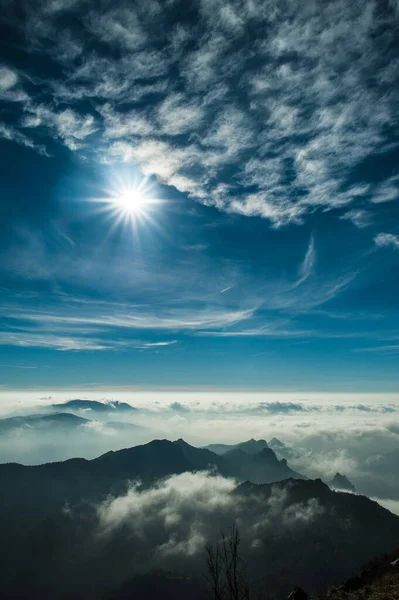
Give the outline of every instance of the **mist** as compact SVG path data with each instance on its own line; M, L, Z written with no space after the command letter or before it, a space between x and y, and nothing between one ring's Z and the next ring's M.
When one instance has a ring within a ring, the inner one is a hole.
M93 458L106 452L149 442L153 439L183 439L192 445L201 446L216 442L234 444L251 438L269 441L275 436L286 445L280 456L286 458L292 468L311 478L319 477L328 482L336 472L344 473L355 485L358 492L384 500L399 501L398 466L393 453L399 452L399 431L397 425L396 395L354 394L283 394L194 392L178 390L163 392L134 391L130 392L78 391L34 392L3 392L0 396L2 425L8 417L58 414L61 410L52 406L78 397L108 403L111 410L102 412L91 410L67 410L78 419L67 426L63 423L19 424L12 429L0 429L0 461L27 464L38 464L76 457ZM131 412L115 411L110 404L116 400L128 403L137 409Z

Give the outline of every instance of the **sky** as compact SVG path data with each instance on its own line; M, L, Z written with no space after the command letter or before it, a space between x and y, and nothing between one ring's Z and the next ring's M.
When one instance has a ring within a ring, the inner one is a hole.
M296 2L271 0L148 0L144 3L100 0L0 0L0 291L0 385L3 392L22 389L61 390L241 390L276 392L397 393L399 356L399 167L399 5L397 1L341 0Z

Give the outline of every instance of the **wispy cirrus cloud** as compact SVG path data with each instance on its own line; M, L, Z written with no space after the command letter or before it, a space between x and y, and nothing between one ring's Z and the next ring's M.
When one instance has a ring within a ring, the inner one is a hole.
M251 337L276 339L341 338L364 337L364 331L333 331L324 325L315 327L301 320L303 316L327 303L343 293L354 280L358 272L327 274L317 271L315 240L311 237L302 260L291 276L262 278L235 270L234 283L223 287L223 283L232 281L232 273L228 268L224 274L220 268L219 278L211 277L204 257L191 258L187 264L184 260L165 275L163 267L147 269L145 261L138 270L130 261L125 267L119 258L109 266L109 277L100 283L109 300L105 302L82 295L58 294L46 297L34 295L23 300L15 296L5 300L0 312L3 323L3 334L0 338L0 344L48 346L74 350L79 349L136 348L145 349L166 347L177 343L176 335L211 337ZM81 263L75 256L75 246L68 245L68 256L63 256L60 264L48 257L44 239L25 232L24 239L28 245L19 257L17 248L12 249L12 258L19 277L23 277L25 282L49 281L60 286L80 285L98 290L98 265L103 263L99 254L93 265L89 255ZM155 332L172 335L174 339L144 339ZM135 287L124 288L126 277L135 275ZM125 300L111 301L116 291L124 296ZM156 291L163 282L165 291L160 299ZM145 294L145 302L136 300L137 293ZM196 276L192 280L193 264L196 264ZM138 341L137 334L145 336ZM79 342L86 335L86 341Z
M365 352L387 354L395 354L399 353L399 344L392 344L390 345L384 345L368 347L358 348L355 349L356 352Z

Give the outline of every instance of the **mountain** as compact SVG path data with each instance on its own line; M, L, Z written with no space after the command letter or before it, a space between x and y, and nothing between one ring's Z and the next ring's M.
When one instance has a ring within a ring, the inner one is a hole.
M14 508L22 503L21 510L28 510L24 507L25 497L20 491L29 487L30 503L31 508L45 514L51 508L58 508L66 502L73 503L83 500L97 501L111 493L122 493L129 482L139 479L146 485L169 475L202 470L215 469L222 475L243 480L250 479L255 482L270 482L292 477L302 478L303 476L289 468L285 460L279 461L271 449L265 448L258 454L249 454L239 449L231 451L222 456L216 454L206 449L196 448L180 439L174 442L166 440L155 440L150 443L116 451L111 451L92 460L78 458L56 463L51 463L35 466L24 466L16 463L0 464L0 487L5 491L1 501L0 508Z
M103 421L99 422L92 419L84 418L68 412L46 414L37 414L0 419L0 436L12 433L42 433L54 434L62 432L67 433L74 431L81 431L82 426L90 427L90 424L104 425ZM131 431L144 430L145 427L130 423L115 421L107 421L105 424L108 429L118 431Z
M264 448L259 452L255 454L249 454L239 447L224 454L223 459L229 466L227 470L228 474L233 475L239 479L247 479L255 483L267 483L292 478L306 479L305 476L291 469L287 464L285 459L279 460L271 448Z
M290 479L267 484L243 483L232 489L230 482L222 496L217 491L208 501L199 486L198 506L188 506L184 500L187 481L183 478L177 500L167 481L163 488L161 481L169 475L215 467L224 476L253 469L252 475L271 476L272 468L279 476L290 468L267 448L252 456L237 448L221 456L204 449L195 448L181 439L175 441L155 440L147 444L104 454L93 460L76 459L30 467L11 463L0 465L0 529L3 535L0 550L0 597L9 598L39 597L43 600L82 598L93 600L104 598L143 597L143 590L147 584L160 595L165 584L165 597L200 598L199 580L203 581L204 567L203 545L218 538L220 530L237 520L241 526L243 558L248 561L251 578L278 597L285 597L296 584L311 592L343 581L375 555L393 550L399 539L399 518L366 497L333 491L320 480ZM109 532L99 528L99 502L108 509L111 497L117 498L112 504L111 517L117 521L127 508L130 512L129 520ZM125 495L128 485L140 478L144 483L137 494ZM176 568L177 573L150 574L155 560L157 568ZM145 500L153 503L143 512L141 505ZM186 544L184 534L187 529L192 544ZM129 580L121 592L111 593Z
M280 458L284 458L288 460L295 459L293 458L298 458L299 454L294 449L287 445L276 437L274 437L268 442L269 446L276 454Z
M399 548L395 552L384 555L373 560L365 567L361 573L356 573L342 584L331 589L326 597L324 596L320 600L325 598L337 600L363 600L361 599L374 600L395 599L399 598Z
M324 600L385 600L399 598L399 549L377 560L373 560L375 555L383 549L388 552L395 548L399 529L399 519L368 498L332 491L320 480L288 480L275 484L257 485L247 482L237 487L232 493L244 509L240 515L259 515L259 522L271 521L270 530L264 539L261 534L249 550L242 545L239 553L247 562L249 579L256 594L254 597L284 599L293 588L300 586L313 595L334 585ZM180 600L190 597L206 600L209 596L195 574L178 576L165 572L155 572L145 576L138 575L129 579L106 597L110 600L123 600L144 595L143 589L156 589L155 597L173 598ZM243 540L248 531L245 519L240 528ZM316 515L313 521L305 519L304 515L310 516L312 512ZM276 514L276 501L280 510ZM365 571L357 575L365 565ZM289 519L283 528L283 521Z
M261 506L269 506L273 524L266 539L262 539L262 562L264 578L272 589L280 589L286 594L297 585L312 593L340 583L358 571L377 555L393 551L398 548L399 534L399 518L367 497L343 492L332 491L321 479L313 480L292 480L262 485L258 485L248 482L241 484L233 493L245 503L247 512L259 511ZM293 518L292 524L284 532L281 527L281 520ZM279 513L272 512L277 498L279 499ZM253 568L258 573L259 565ZM312 514L313 519L306 522Z
M232 450L239 449L249 454L255 454L268 447L268 445L266 441L262 439L258 440L250 439L250 440L236 444L231 445L225 444L210 444L204 448L217 454L223 455Z
M14 417L9 417L4 419L0 419L0 434L7 434L19 430L27 430L32 431L36 430L40 431L47 430L54 432L61 428L65 430L72 430L89 423L89 420L72 414L64 413L56 413L49 415L44 415L38 414Z
M101 413L105 413L120 412L124 413L137 411L137 409L126 402L112 401L103 402L90 400L73 399L64 403L52 404L50 408L60 411L91 411Z
M338 471L330 482L327 482L327 485L331 488L350 492L355 493L356 491L355 487L351 481L344 475L341 475Z

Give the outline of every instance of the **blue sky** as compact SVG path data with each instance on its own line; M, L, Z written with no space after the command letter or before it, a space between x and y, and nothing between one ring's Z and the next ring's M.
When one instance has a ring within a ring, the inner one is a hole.
M79 0L1 1L0 113L0 245L0 385L7 388L120 386L258 389L288 391L397 392L399 357L398 272L399 250L399 93L399 3L337 0L320 3L245 0L116 2ZM119 205L124 192L139 189L144 203L140 212L128 216Z

